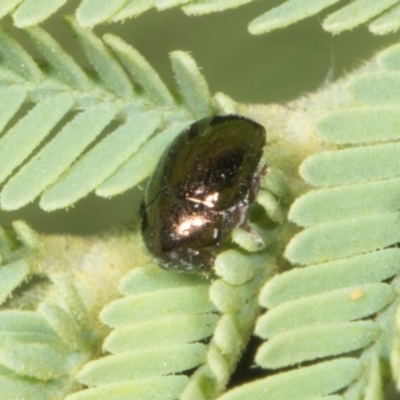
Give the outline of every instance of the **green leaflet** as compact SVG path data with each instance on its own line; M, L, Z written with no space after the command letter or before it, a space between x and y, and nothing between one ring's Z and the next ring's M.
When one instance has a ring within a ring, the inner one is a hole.
M345 220L312 226L296 235L289 244L285 251L285 255L293 264L297 263L302 265L318 263L356 255L372 251L392 245L400 241L400 212L394 212L359 218Z
M217 113L226 114L240 114L239 109L239 105L231 98L227 95L221 92L217 92L213 97L211 101L213 106L217 112Z
M150 265L144 268L138 268L133 270L121 280L119 287L120 292L125 295L137 295L143 293L157 291L172 288L199 286L203 286L208 284L207 279L199 275L183 274L175 274L161 269L156 265Z
M25 311L8 310L0 313L0 320L3 333L4 332L26 332L37 333L50 336L51 335L55 335L51 328L48 324L43 317L36 313Z
M308 266L307 268L295 268L280 275L274 276L263 288L260 295L260 302L264 307L271 308L283 303L305 297L326 293L337 289L361 286L362 285L386 280L400 273L400 250L396 248L392 248L330 262Z
M369 372L368 380L368 384L366 385L365 394L365 400L382 399L383 397L383 387L382 372L381 367L378 356L374 354L370 363L370 369L367 373Z
M85 89L90 90L90 82L87 76L78 64L74 60L74 59L63 50L56 40L55 40L44 30L37 26L31 27L24 30L25 34L31 39L37 49L51 67L51 71L58 76L61 80L77 89Z
M290 0L292 1L287 1L253 20L249 25L249 32L253 34L259 34L271 31L279 28L283 28L292 24L300 20L316 14L325 8L330 6L338 2L338 0L312 0L305 3L300 0Z
M400 73L392 71L381 71L383 72L378 72L361 75L355 79L352 80L348 87L349 92L353 97L354 99L363 104L380 105L384 105L393 106L392 111L389 107L386 111L385 107L375 109L370 107L368 109L373 113L369 118L371 123L378 122L380 118L389 118L388 126L377 126L380 128L388 128L390 133L387 137L386 134L385 129L382 129L381 136L376 140L382 140L387 138L391 138L390 134L393 135L393 127L389 126L396 120L395 111L397 106L394 106L400 102L398 91L400 84ZM377 127L370 126L370 130L375 130ZM380 122L385 123L385 121Z
M369 25L369 29L372 33L377 34L383 34L395 32L399 29L400 25L399 21L400 11L400 5L396 5L390 9L385 13L381 16L376 19Z
M1 170L0 179L3 182L15 168L19 166L32 152L51 131L54 127L66 114L71 108L73 103L70 95L66 94L61 94L47 99L39 103L22 119L16 124L1 138L0 160L0 166ZM18 152L12 151L18 147ZM15 108L14 112L18 111Z
M91 320L90 319L87 310L83 301L79 295L77 288L72 285L72 284L61 277L55 276L51 276L52 281L65 300L68 308L68 311L74 319L76 324L80 327L87 330L93 329ZM60 321L62 325L65 321Z
M381 142L391 140L395 140L399 138L399 133L397 128L399 121L399 108L395 106L389 106L385 107L366 107L348 108L336 110L326 113L317 121L316 128L318 134L325 139L330 142L341 144L354 144L374 142ZM363 96L363 103L369 95L374 98L374 102L380 104L378 95L374 94L374 86L367 83L364 87L369 88L367 93L357 93L357 97ZM352 81L349 89L355 91L361 89L356 86L359 81L357 79ZM385 99L387 94L378 88L377 90ZM368 80L373 79L373 74L369 74L363 80ZM379 85L386 83L378 78ZM388 94L390 104L394 103L390 98L390 94Z
M85 347L85 343L81 335L79 326L76 322L71 314L58 306L44 303L40 303L37 312L44 317L53 330L61 339L65 343L73 350L83 350Z
M190 2L182 7L183 11L188 15L201 15L210 13L223 11L227 9L236 8L242 5L245 5L253 0L198 0L200 1ZM187 3L185 2L181 1L183 3Z
M368 21L375 16L379 15L381 13L397 3L397 0L382 0L378 2L371 0L358 0L329 15L323 22L324 29L332 33L338 33L345 30L352 29L357 26Z
M155 346L160 347L177 343L188 343L202 340L213 334L218 317L214 314L188 314L169 316L164 318L121 326L119 329L113 331L107 338L103 345L104 349L114 354L136 349L139 350L142 346L147 347Z
M153 320L157 318L165 318L167 312L169 316L182 316L186 314L208 313L213 311L214 307L208 299L209 282L205 280L198 282L198 278L189 275L187 279L181 280L181 276L185 277L185 275L163 271L158 266L150 265L142 268L142 271L133 271L124 278L122 282L122 288L130 287L135 281L135 286L144 279L148 282L147 288L142 287L142 291L135 292L123 298L116 300L112 303L104 308L100 315L102 321L113 327L125 326L129 324ZM157 282L164 274L171 274L170 281L160 287ZM126 292L130 294L131 290L123 289Z
M261 189L268 190L272 194L276 196L282 203L287 204L291 203L292 199L292 194L291 189L286 176L283 172L274 167L270 166L269 165L267 173L261 180Z
M208 295L208 285L201 286L166 289L160 291L128 296L124 298L117 300L105 308L102 312L100 316L103 321L109 325L117 327L137 322L141 322L156 318L161 318L167 313L170 315L187 313L210 312L213 310L213 305L209 302Z
M111 17L112 22L123 21L128 18L135 17L148 10L155 6L155 0L128 0L121 9Z
M27 276L30 271L29 264L24 260L19 260L14 262L0 268L0 304L2 304L15 288L19 286Z
M2 396L4 400L12 400L22 396L29 399L34 400L51 400L53 397L53 393L47 389L44 385L40 385L34 382L24 381L11 377L4 376L0 376L0 383L2 390Z
M381 332L378 326L374 322L368 321L360 321L349 323L322 324L293 329L276 335L259 347L256 357L256 362L264 368L272 369L276 369L295 365L306 361L333 356L357 350L365 347L378 339Z
M39 252L43 250L42 242L40 236L22 220L12 221L12 226L14 230L16 237L21 244L23 248L31 252Z
M329 394L347 386L359 374L360 362L353 358L342 358L335 360L329 361L279 374L252 382L241 386L228 392L219 398L219 400L240 400L247 397L256 400L264 400L267 392L269 400L279 400L296 399L301 400L312 399Z
M186 102L196 118L199 119L207 116L211 114L211 102L209 90L206 82L204 78L200 73L193 59L188 53L181 51L175 51L170 54L172 66L177 77L177 80L183 96Z
M8 299L12 297L13 291L25 281L29 279L34 270L31 257L34 257L43 250L41 241L37 234L27 225L22 221L14 221L12 224L13 231L7 231L2 228L0 230L0 263L2 264L0 268L0 304L3 304Z
M60 353L58 352L50 346L43 344L22 344L15 346L11 346L4 349L0 350L0 363L16 373L45 381L59 378L66 373L65 366L65 361Z
M21 332L19 331L0 331L0 339L6 343L7 347L28 344L37 344L48 345L56 347L59 345L59 339L52 334L51 335L40 333L25 331L25 330Z
M42 74L40 70L32 58L14 38L4 29L0 26L0 40L2 44L0 50L0 54L2 58L2 64L24 78L38 81L37 80L41 78Z
M256 252L263 250L275 240L272 233L260 230L255 224L249 223L250 231L246 229L239 228L235 228L232 232L231 238L232 242L237 244L241 248L251 253Z
M242 253L236 250L229 250L218 255L215 261L215 266L214 266L216 274L226 282L232 285L240 285L249 281L261 273L264 268L265 255L256 253L251 255ZM243 268L243 265L247 265L249 268Z
M67 17L67 21L76 36L78 41L92 65L106 86L118 96L124 98L131 98L133 95L133 90L131 82L120 64L114 58L110 52L99 38L96 37L90 30L82 28L73 17Z
M158 10L162 10L177 6L184 4L188 2L188 0L156 0L155 3L156 6Z
M297 199L291 208L289 216L290 220L302 226L309 226L341 220L345 220L371 216L384 213L393 212L400 209L400 205L398 201L400 194L400 178L395 178L372 182L349 185L345 185L329 189L314 190Z
M258 319L255 333L264 338L268 338L272 337L278 333L287 331L291 329L318 324L349 321L364 318L380 311L395 298L395 294L390 285L381 283L371 284L356 286L335 290L318 295L310 295L302 299L286 302L280 306L273 308L267 313Z
M26 98L26 91L22 88L15 86L16 87L10 86L12 87L2 89L2 93L3 95L0 99L0 131L3 131L4 127L18 110Z
M395 44L382 51L382 52L377 55L377 60L379 64L387 70L390 71L396 71L400 70L400 46L397 44ZM393 8L398 10L398 7Z
M80 4L76 12L77 21L84 27L90 27L108 20L117 12L121 9L124 4L127 3L127 0L108 1L106 0L83 0Z
M359 183L369 181L396 177L400 175L400 166L396 161L400 155L400 147L399 143L387 143L370 146L357 147L334 151L329 151L311 156L304 161L300 167L300 174L304 180L314 186L333 186L346 184Z
M6 15L14 9L22 0L5 0L1 2L0 7L0 16L2 17Z
M233 312L238 312L246 307L246 305L251 304L254 297L254 293L256 292L263 280L260 275L243 284L236 287L222 280L215 281L210 290L210 296L212 301L217 305L218 309L226 313Z
M13 19L14 23L18 28L22 28L26 26L36 25L49 17L69 0L42 0L39 2L35 0L24 0L23 2L17 9L13 14Z
M112 398L116 400L140 400L144 398L151 400L165 400L167 396L172 399L177 398L189 380L185 375L171 375L169 376L145 378L132 381L126 381L108 384L96 388L92 388L72 394L66 397L66 400L108 400Z
M174 100L168 89L151 65L133 48L114 35L106 34L104 37L104 41L113 51L121 62L126 68L133 78L146 92L156 103L165 106L174 106Z
M280 199L277 199L272 193L262 190L260 190L257 197L257 201L264 209L270 219L274 222L279 224L285 221L286 217L284 208L280 205Z
M160 375L166 375L180 372L194 368L203 361L205 356L206 346L199 343L172 345L164 347L159 347L133 351L126 351L117 355L112 355L86 364L83 369L79 372L77 377L79 381L89 386L96 386L114 382L132 380L148 377L156 377Z

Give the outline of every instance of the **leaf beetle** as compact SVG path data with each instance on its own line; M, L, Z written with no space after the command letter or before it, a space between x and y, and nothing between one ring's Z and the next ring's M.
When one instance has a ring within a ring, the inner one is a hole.
M265 128L254 121L238 115L225 115L208 117L195 122L178 135L165 151L147 184L141 208L142 220L142 234L146 247L161 267L181 271L202 271L212 266L216 251L229 236L233 229L244 224L247 218L249 206L254 200L259 190L260 175L266 170L260 164L266 140Z

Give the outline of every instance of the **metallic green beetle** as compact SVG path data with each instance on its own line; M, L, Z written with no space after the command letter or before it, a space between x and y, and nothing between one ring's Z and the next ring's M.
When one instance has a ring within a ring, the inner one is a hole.
M208 117L192 124L180 134L176 138L165 151L147 185L141 209L143 238L147 248L154 256L159 265L165 268L183 271L201 271L212 266L216 251L230 234L233 229L245 223L250 203L254 200L258 191L261 172L260 163L266 139L265 129L255 121L236 115Z

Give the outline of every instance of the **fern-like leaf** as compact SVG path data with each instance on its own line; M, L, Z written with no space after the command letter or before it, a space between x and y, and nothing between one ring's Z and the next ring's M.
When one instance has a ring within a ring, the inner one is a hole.
M218 256L216 262L216 273L222 278L212 282L199 276L165 271L154 265L137 268L124 277L120 284L120 290L125 296L109 304L101 312L101 320L114 329L104 342L104 349L112 354L87 364L78 374L77 379L90 388L70 395L68 399L105 399L112 395L120 399L140 399L152 395L151 399L180 398L190 400L215 397L225 387L237 361L249 337L259 307L253 294L271 272L265 269L267 254L257 254L248 258L235 251L231 250ZM186 376L183 372L196 368L192 376Z
M206 338L212 333L217 317L213 312L214 308L208 298L208 281L199 277L168 273L153 265L135 269L122 280L120 290L127 296L108 305L101 313L101 320L115 328L105 341L104 348L113 354L88 364L81 370L77 378L82 383L88 385L90 389L70 395L68 399L108 398L113 393L120 398L140 399L147 393L151 392L154 399L176 398L188 381L185 375L167 376L196 367L205 360L206 345L197 342Z
M18 221L13 223L13 231L0 230L0 250L2 257L0 295L1 302L7 301L0 311L0 380L2 384L0 390L0 398L8 400L19 398L40 399L63 399L81 387L76 374L101 352L102 339L106 334L104 326L100 326L97 317L99 309L116 297L116 290L110 289L109 284L113 281L113 288L121 277L131 267L132 253L139 252L132 244L132 233L122 232L112 240L112 244L103 238L99 239L104 246L79 238L49 237L38 235L22 222ZM93 289L102 284L107 275L107 293ZM69 261L65 260L59 251L65 244L68 249ZM210 325L207 331L212 330L214 315L206 321L197 321L198 325L204 322ZM118 270L109 267L112 262L124 261ZM29 280L29 284L14 290L22 280ZM114 249L119 248L117 260L109 245ZM90 282L81 278L90 275ZM96 256L99 249L101 253L98 260ZM110 346L118 347L118 343Z
M174 99L155 71L139 53L120 39L108 33L102 41L90 31L83 28L71 16L67 21L97 74L94 79L86 74L62 48L45 31L38 27L27 28L25 32L47 62L46 71L42 70L25 50L4 30L0 30L0 39L4 45L0 50L0 73L1 95L0 128L5 131L0 140L0 182L6 182L0 195L0 201L2 209L13 210L22 207L41 195L40 206L47 211L68 207L92 191L107 197L120 193L139 183L151 173L160 155L169 142L195 118L199 118L224 110L224 100L229 110L233 105L219 94L220 101L211 99L206 82L192 58L184 52L172 52L171 59L181 93L183 102ZM10 122L27 103L31 106L17 122ZM101 141L97 140L104 131L108 133ZM51 140L43 144L51 134Z
M292 238L285 250L285 257L297 267L273 278L261 289L260 304L269 310L258 319L255 333L266 341L259 347L255 360L263 368L275 370L290 368L305 362L313 362L314 365L283 372L243 386L226 393L221 399L257 398L267 390L272 399L299 399L334 396L339 389L345 398L382 398L390 352L392 367L398 372L398 333L392 326L399 305L398 282L400 251L394 245L400 241L398 160L397 151L399 136L395 89L400 47L394 46L377 56L378 70L366 72L349 80L344 88L347 98L351 99L345 106L322 114L315 122L316 133L329 144L338 145L335 150L324 151L306 158L299 170L305 182L317 187L298 198L290 208L288 219L305 228ZM327 368L335 369L338 364L344 369L349 368L346 375L340 375L339 370L332 370L322 385L316 387L315 382L321 382L320 370ZM293 385L292 379L303 374L304 378L293 393L287 393ZM343 357L352 352L352 358ZM396 381L399 373L394 372Z
M0 305L6 302L12 295L14 289L30 278L35 269L32 263L32 258L37 255L43 250L41 242L34 231L22 221L15 221L13 224L13 231L7 231L2 228L0 230L0 261L2 265L0 269Z
M31 399L46 399L63 398L72 390L77 387L77 383L73 378L74 371L90 357L94 337L88 336L84 338L83 332L88 333L89 325L81 326L71 313L55 305L41 303L37 311L0 311L2 346L0 350L0 368L6 368L0 372L0 378L2 382L1 395L3 399L13 399L23 397ZM80 308L80 312L85 310Z

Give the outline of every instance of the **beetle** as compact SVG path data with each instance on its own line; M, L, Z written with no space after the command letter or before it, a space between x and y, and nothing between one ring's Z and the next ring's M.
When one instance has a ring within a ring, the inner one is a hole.
M142 234L145 245L161 267L181 271L203 271L212 266L216 252L234 229L244 224L248 216L249 205L254 201L259 189L260 176L264 170L260 164L267 135L263 126L247 118L236 115L208 117L195 122L178 135L166 149L147 184L141 208L142 220Z

